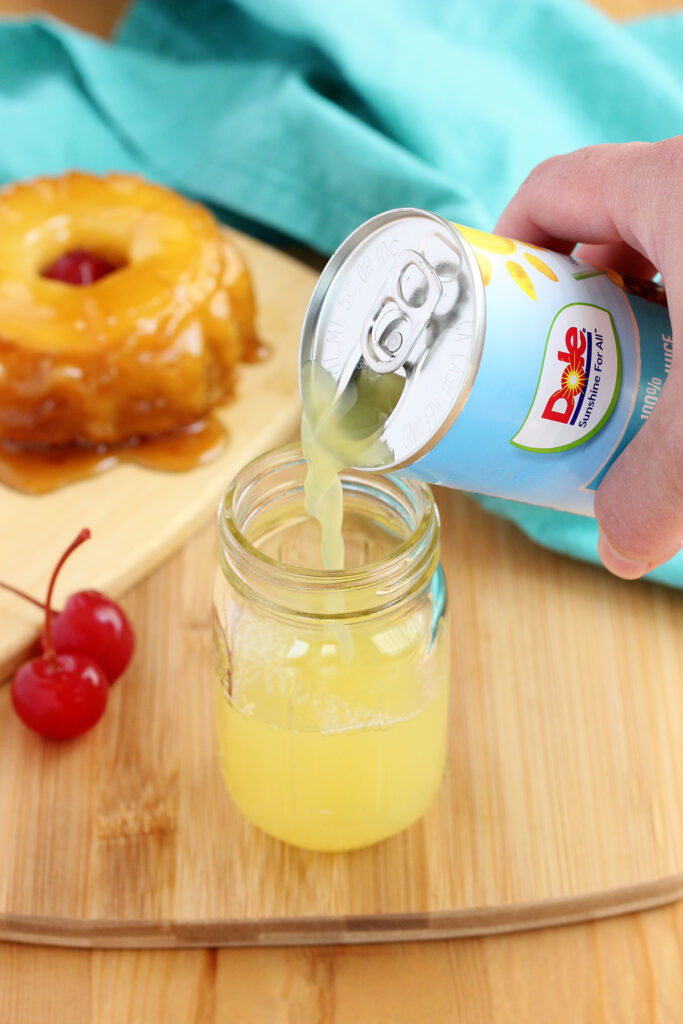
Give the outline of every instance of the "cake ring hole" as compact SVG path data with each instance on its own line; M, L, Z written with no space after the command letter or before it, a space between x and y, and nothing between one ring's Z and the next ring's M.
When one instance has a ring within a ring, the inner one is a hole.
M90 285L127 265L128 261L109 252L104 256L88 248L82 247L70 249L54 259L40 270L41 277L74 286L85 286Z

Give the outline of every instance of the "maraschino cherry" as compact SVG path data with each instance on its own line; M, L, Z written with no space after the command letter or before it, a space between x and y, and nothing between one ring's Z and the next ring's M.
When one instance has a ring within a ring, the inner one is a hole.
M77 248L62 255L42 271L41 276L45 278L76 286L90 285L118 268L115 264L85 248Z
M67 738L78 735L94 725L104 711L107 698L107 684L112 684L126 668L133 654L135 643L134 631L125 613L115 602L97 591L81 591L71 596L62 612L56 613L51 604L55 581L62 566L71 553L90 537L90 531L84 528L62 555L52 575L45 605L9 584L0 583L2 587L45 609L45 631L41 639L43 654L22 666L18 671L12 685L12 699L18 714L27 725L43 735L55 738Z
M52 575L47 593L44 644L44 653L21 666L14 677L11 690L12 702L20 718L32 730L48 738L67 739L81 734L95 725L105 710L108 694L108 681L100 665L92 658L79 652L56 652L52 632L53 614L51 602L55 582L60 569L71 552L90 536L89 531L83 530L62 555Z
M58 739L71 739L85 732L97 723L106 708L108 693L108 683L102 670L94 660L79 654L48 652L26 663L17 671L12 684L11 693L13 705L21 720L33 731L47 738Z
M114 683L127 667L134 653L135 637L131 623L119 605L103 594L94 590L79 591L69 598L63 611L54 618L52 629L53 644L58 652L67 651L81 653L95 658L104 671L110 684Z

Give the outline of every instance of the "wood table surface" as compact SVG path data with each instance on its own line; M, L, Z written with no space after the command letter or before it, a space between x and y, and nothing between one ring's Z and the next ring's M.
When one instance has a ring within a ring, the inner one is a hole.
M683 1019L683 902L655 910L589 923L476 939L344 947L154 951L95 951L58 949L0 944L0 1024L202 1024L266 1022L270 1024L536 1024L679 1024ZM107 34L126 5L124 0L48 0L41 7L87 30ZM681 8L679 0L601 0L601 5L613 15L626 17L658 10ZM135 591L133 601L150 600L181 557L182 552ZM33 0L0 0L0 11L27 12L37 7Z

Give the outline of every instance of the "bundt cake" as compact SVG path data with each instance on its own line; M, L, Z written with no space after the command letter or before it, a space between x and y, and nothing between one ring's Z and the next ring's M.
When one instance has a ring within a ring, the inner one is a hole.
M32 447L72 445L94 446L118 444L132 438L164 434L195 422L228 396L233 387L235 366L255 345L253 296L249 274L240 255L208 211L165 188L120 173L101 177L75 172L59 178L44 178L0 190L0 440Z

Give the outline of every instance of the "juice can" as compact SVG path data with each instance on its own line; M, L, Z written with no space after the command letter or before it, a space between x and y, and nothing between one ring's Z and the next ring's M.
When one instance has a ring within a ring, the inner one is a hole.
M592 516L595 491L608 469L653 411L672 363L672 331L663 288L532 245L454 224L433 213L409 208L385 212L364 223L341 244L321 274L304 321L300 353L300 380L305 381L307 364L318 364L334 382L336 400L354 386L364 372L378 379L391 374L399 383L395 405L383 413L379 431L381 444L372 444L372 460L355 467L388 472L401 469L424 481ZM311 400L302 384L304 413Z

